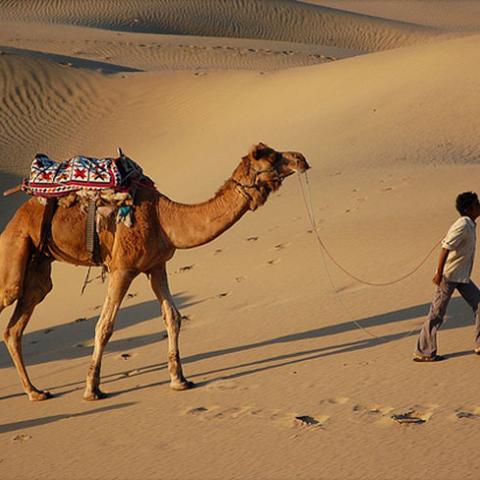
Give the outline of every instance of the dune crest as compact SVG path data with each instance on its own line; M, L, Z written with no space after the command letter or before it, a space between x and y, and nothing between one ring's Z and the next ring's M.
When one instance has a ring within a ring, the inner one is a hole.
M139 0L124 2L109 0L104 2L65 0L36 1L27 3L16 0L9 0L3 3L0 13L0 19L14 21L58 23L124 31L157 33L177 35L191 35L264 39L316 44L368 51L388 49L432 40L443 34L432 28L357 14L325 7L299 3L292 0L209 0L195 1L173 0Z

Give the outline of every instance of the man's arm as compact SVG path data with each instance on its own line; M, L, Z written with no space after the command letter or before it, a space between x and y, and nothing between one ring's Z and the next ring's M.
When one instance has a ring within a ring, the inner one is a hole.
M449 252L449 250L445 248L442 248L439 257L437 269L435 274L432 280L434 284L439 285L440 285L441 281L442 281L444 268Z

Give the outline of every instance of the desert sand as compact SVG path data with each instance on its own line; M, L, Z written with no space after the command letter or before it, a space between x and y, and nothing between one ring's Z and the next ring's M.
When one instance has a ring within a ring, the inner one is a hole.
M440 351L448 359L435 365L411 362L416 336L430 305L438 248L416 269L457 217L453 202L460 191L479 190L480 22L477 1L375 1L211 0L39 1L1 0L0 5L0 190L13 187L27 174L34 154L43 151L59 162L79 153L96 157L114 156L118 145L146 171L162 193L179 202L196 203L212 197L254 143L264 142L279 150L300 150L311 164L307 179L292 175L259 211L251 212L213 242L193 250L178 250L169 264L169 282L184 319L179 343L185 374L197 387L183 392L171 391L166 366L167 340L159 306L145 276L135 279L123 304L102 365L103 388L110 397L93 403L81 400L95 335L93 331L107 288L97 277L80 296L86 269L54 262L53 290L37 308L23 338L24 355L33 383L55 395L45 402L28 402L3 342L0 346L0 479L408 479L412 478L477 479L480 463L475 453L480 440L479 357L473 354L473 315L461 298L454 297L439 337ZM342 273L319 247L320 238L332 256L352 274L370 282L389 282L416 270L403 281L383 287L370 287ZM21 193L0 199L0 230L27 196ZM400 424L393 417L409 412L419 423ZM311 202L315 226L310 223L303 195ZM2 330L13 310L11 306L1 313ZM480 278L478 265L472 278Z

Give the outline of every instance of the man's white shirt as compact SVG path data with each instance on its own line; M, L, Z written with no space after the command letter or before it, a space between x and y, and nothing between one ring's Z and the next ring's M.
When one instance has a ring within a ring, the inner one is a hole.
M470 217L462 216L451 226L442 242L442 247L450 251L449 252L444 269L444 276L448 281L462 283L469 283L471 274L473 267L476 245L476 224Z

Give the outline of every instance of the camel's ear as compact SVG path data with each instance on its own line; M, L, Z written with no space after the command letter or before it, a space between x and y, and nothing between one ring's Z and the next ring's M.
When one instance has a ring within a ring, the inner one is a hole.
M270 150L270 148L265 144L261 142L253 146L250 151L250 155L252 158L257 160L261 158L264 154L266 150Z

